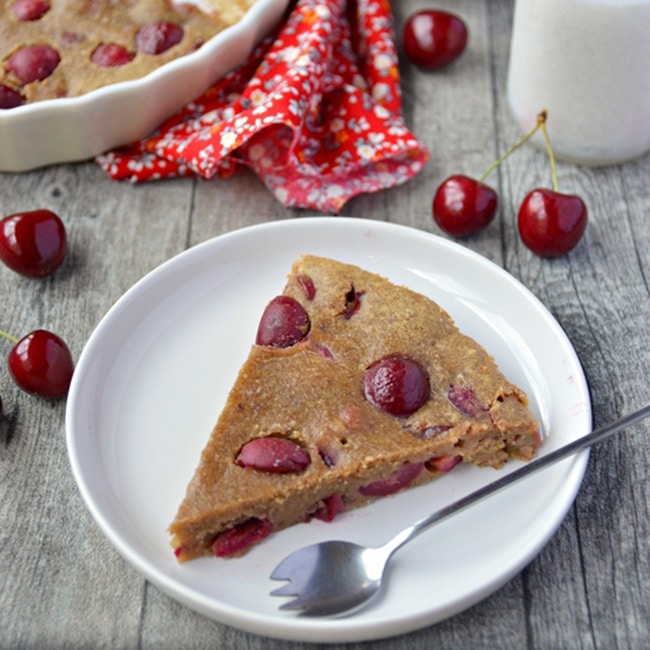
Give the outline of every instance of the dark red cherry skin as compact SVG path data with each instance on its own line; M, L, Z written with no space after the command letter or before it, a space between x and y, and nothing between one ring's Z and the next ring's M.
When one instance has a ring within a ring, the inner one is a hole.
M459 410L466 415L473 416L478 415L484 408L472 387L465 385L457 385L453 384L448 387L447 396L450 402Z
M244 522L224 531L217 535L213 543L213 552L216 557L228 557L241 554L251 546L261 541L271 534L273 528L272 524L269 520L263 519L252 518Z
M468 28L461 18L451 13L440 10L422 10L413 14L407 19L403 32L403 45L405 53L410 61L421 68L431 70L443 68L457 59L464 52L468 38Z
M336 493L325 499L323 506L316 511L307 515L306 520L308 522L314 518L328 523L334 520L338 514L344 511L345 505L340 494Z
M364 375L364 392L366 399L378 409L397 417L407 417L423 406L430 396L430 388L428 376L421 366L414 360L402 356L392 355L378 360L368 367Z
M183 28L174 23L167 21L161 21L147 25L140 30L136 36L136 46L139 51L148 54L156 55L164 52L172 47L182 40L184 33Z
M301 305L294 299L288 296L280 295L271 300L265 309L260 320L256 337L256 344L281 348L290 347L302 340L308 333L310 328L309 316Z
M575 248L585 232L588 220L588 212L585 204L581 198L575 195L564 194L545 188L532 190L524 199L518 213L518 229L523 242L534 253L543 257L555 257L563 255Z
M359 492L365 496L378 497L392 495L410 484L417 478L424 468L424 463L419 462L407 463L393 473L389 478L382 480L378 480L366 485L360 487Z
M311 464L311 459L309 453L297 443L289 439L270 436L269 437L257 438L246 443L239 452L235 460L237 465L263 471L275 473L297 473L302 471Z
M453 175L442 182L435 193L432 205L432 211L434 220L439 227L447 233L457 237L464 237L475 233L488 226L495 216L498 206L498 196L494 189L479 181L463 175Z
M15 0L12 7L14 14L19 21L32 21L40 19L50 8L50 4L48 0Z
M57 335L46 330L35 330L18 341L9 353L8 360L8 369L16 384L23 390L29 393L50 399L62 398L67 394L71 381L74 369L74 364L71 353L66 343Z
M41 278L51 274L63 263L67 250L67 241L65 228L59 217L52 211L44 209L15 213L0 220L0 259L11 269L27 277Z
M101 67L119 67L132 61L134 57L134 53L130 52L122 45L114 43L105 43L99 45L93 52L91 58L92 62Z
M0 109L9 109L14 108L23 104L25 100L19 92L4 84L0 84Z
M316 294L316 289L312 279L306 275L301 275L297 277L297 281L303 292L307 300L311 301L315 298Z
M7 69L23 84L27 84L35 81L39 81L49 77L60 62L60 56L56 49L48 45L29 45L21 48L15 51L8 59L6 65Z

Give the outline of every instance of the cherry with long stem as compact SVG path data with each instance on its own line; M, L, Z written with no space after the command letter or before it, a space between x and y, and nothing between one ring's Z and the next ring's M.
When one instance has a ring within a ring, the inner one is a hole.
M574 249L581 239L586 229L588 221L588 212L585 203L578 195L560 193L555 157L546 125L545 111L544 118L540 125L548 154L552 179L552 189L544 188L537 188L528 193L523 200L518 212L518 228L522 241L534 253L543 257L555 257L563 255Z
M460 174L452 175L440 184L434 196L432 210L434 220L442 230L457 237L463 237L476 233L489 225L495 216L498 206L498 196L496 191L484 182L487 177L512 154L529 140L540 128L544 128L547 114L545 109L538 116L535 126L515 144L496 160L476 179Z

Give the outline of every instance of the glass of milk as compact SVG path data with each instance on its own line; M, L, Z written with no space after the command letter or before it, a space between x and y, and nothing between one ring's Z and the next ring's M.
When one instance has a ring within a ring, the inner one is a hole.
M513 114L523 132L527 132L535 125L537 114L544 108L548 110L547 127L555 155L560 159L586 165L605 165L627 161L650 151L650 0L516 0L508 74L508 101ZM538 133L532 141L544 146Z

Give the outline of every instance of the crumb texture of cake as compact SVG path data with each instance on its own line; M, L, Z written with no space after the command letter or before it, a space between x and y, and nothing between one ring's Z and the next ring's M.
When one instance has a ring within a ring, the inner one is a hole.
M21 104L50 99L80 96L98 88L118 82L141 78L169 61L197 50L212 37L240 20L256 0L211 0L209 13L189 3L174 3L168 0L12 0L0 3L0 108L12 108Z
M242 367L169 530L177 559L183 561L204 555L237 556L273 532L315 518L330 521L343 511L434 479L462 462L499 468L511 457L530 461L541 442L538 424L528 409L526 393L506 379L488 353L478 343L460 332L448 314L431 299L354 265L305 254L294 263L281 296L271 300L262 315L255 343Z

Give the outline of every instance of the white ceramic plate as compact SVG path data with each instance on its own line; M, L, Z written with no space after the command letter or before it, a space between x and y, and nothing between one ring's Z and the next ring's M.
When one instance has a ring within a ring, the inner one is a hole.
M142 78L113 84L78 97L40 101L0 112L0 172L19 172L47 165L88 159L113 148L137 141L149 134L167 118L202 93L227 72L246 58L256 44L275 26L287 7L289 0L257 0L241 21L219 33L196 51L166 64Z
M95 330L80 357L68 398L67 439L72 470L91 514L118 551L150 581L183 604L219 621L261 635L300 641L347 642L397 635L440 621L478 602L518 573L540 550L563 520L580 486L587 461L586 451L533 475L422 535L395 556L386 592L375 604L353 617L336 620L302 618L277 609L285 599L268 595L279 584L267 578L277 563L292 550L316 541L338 537L376 545L421 517L498 477L494 470L460 466L442 479L341 516L334 523L312 522L273 535L242 558L226 560L204 558L180 565L175 561L166 532L230 388L254 338L259 317L268 300L281 291L294 257L305 251L357 264L432 297L451 313L462 330L484 344L508 376L527 390L535 413L549 434L543 449L547 452L589 432L592 421L589 394L579 360L561 328L539 301L507 272L465 248L425 232L383 222L335 217L308 217L242 229L203 243L170 260L141 280L117 302Z

